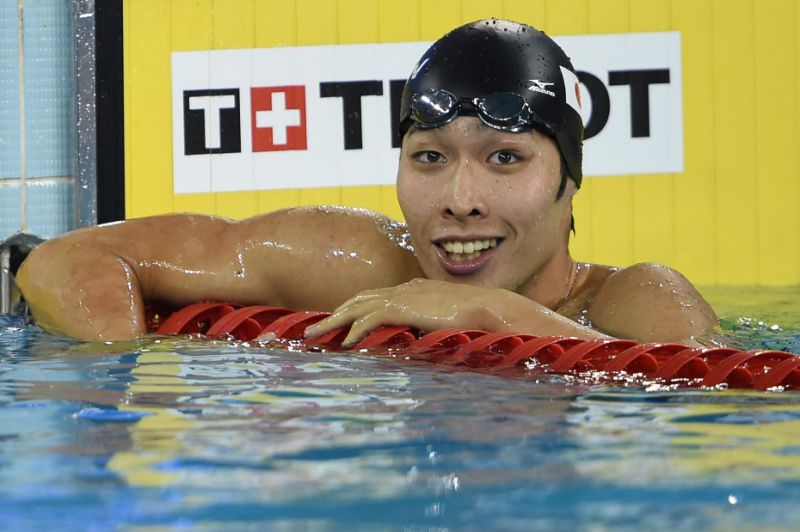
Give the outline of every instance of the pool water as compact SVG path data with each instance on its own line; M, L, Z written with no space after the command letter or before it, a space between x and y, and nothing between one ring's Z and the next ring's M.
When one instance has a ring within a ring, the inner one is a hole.
M79 343L49 335L11 315L0 317L0 530L131 530L174 529L227 530L486 530L797 529L800 519L800 393L711 390L649 390L638 387L589 386L560 377L510 378L362 355L321 354L179 338L152 338L136 342L108 344ZM720 314L730 340L750 348L768 347L800 352L800 288L721 288L703 290Z

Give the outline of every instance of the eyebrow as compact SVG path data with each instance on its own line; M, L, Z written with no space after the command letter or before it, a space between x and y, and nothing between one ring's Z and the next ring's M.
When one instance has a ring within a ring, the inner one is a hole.
M447 126L442 126L430 128L417 128L412 122L405 136L409 136L415 133L433 132ZM477 130L482 131L500 131L496 129L491 127L486 124L481 120L477 120L475 123L477 124Z

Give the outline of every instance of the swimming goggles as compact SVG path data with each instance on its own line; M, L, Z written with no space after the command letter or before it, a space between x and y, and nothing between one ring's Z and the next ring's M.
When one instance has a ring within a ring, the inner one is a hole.
M543 123L530 108L527 102L518 94L510 92L493 93L484 97L468 98L460 98L444 89L428 88L412 96L411 103L411 118L418 129L431 129L446 125L462 112L476 115L487 125L493 128L511 132L524 131Z

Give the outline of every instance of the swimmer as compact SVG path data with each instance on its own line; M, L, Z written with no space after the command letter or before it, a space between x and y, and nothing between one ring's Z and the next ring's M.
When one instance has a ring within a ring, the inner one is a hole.
M610 336L645 341L692 343L718 324L714 312L683 275L660 264L639 264L625 268L575 262L569 252L573 198L582 183L582 136L577 79L572 63L554 41L534 28L507 20L487 20L458 27L433 44L416 65L404 88L400 118L402 141L396 191L407 226L366 211L342 208L307 207L278 211L239 221L201 215L171 215L138 219L75 231L45 242L27 257L16 278L36 320L47 330L85 340L127 340L146 334L145 307L149 302L181 305L205 299L334 311L330 317L306 329L306 336L315 336L338 327L352 325L346 341L349 345L380 325L407 325L424 331L452 327L598 339Z

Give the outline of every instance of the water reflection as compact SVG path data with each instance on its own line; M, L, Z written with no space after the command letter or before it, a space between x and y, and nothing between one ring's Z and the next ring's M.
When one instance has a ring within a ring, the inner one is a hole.
M402 371L361 373L351 362L347 365L338 362L336 358L290 352L238 352L234 349L210 351L206 348L187 353L156 351L141 354L131 376L124 407L153 413L131 428L132 448L116 453L107 466L133 486L178 486L240 491L257 487L254 497L271 501L293 499L331 490L355 490L373 496L386 496L408 487L404 470L395 470L391 453L367 452L347 453L348 448L390 449L405 438L403 414L418 405L406 390L408 379ZM375 469L382 470L377 483Z
M683 391L675 393L640 394L635 392L609 391L589 394L577 399L568 418L572 426L571 431L579 445L578 455L592 453L590 460L576 460L582 473L589 476L627 485L672 482L685 485L708 483L800 480L800 396L793 394L750 393L738 391Z

